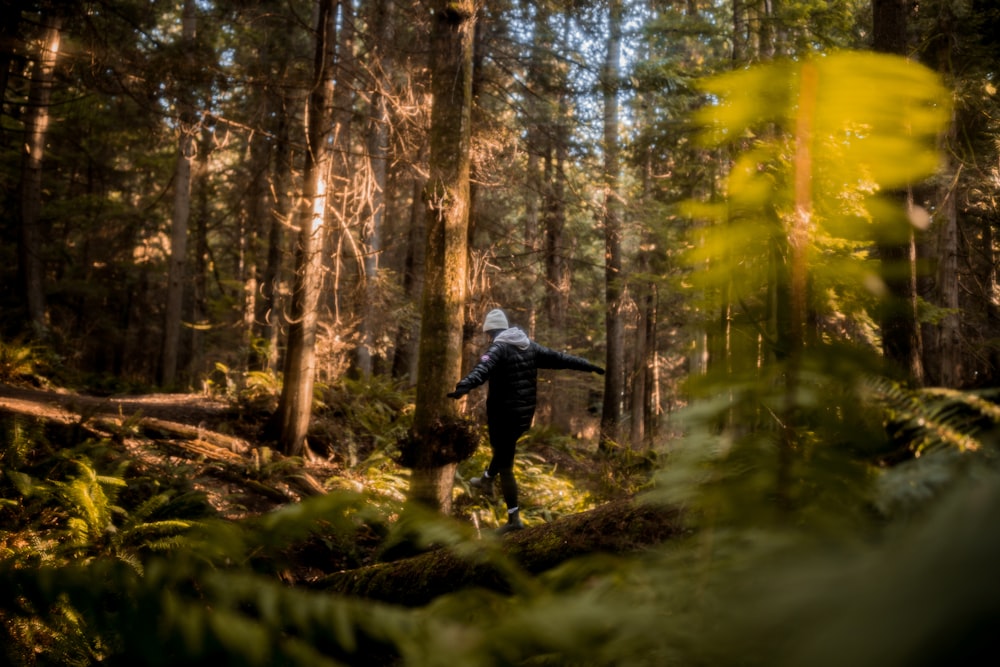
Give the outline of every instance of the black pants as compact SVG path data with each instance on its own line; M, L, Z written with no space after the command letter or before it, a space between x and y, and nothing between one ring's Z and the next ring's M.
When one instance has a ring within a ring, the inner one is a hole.
M491 477L499 475L504 500L509 511L518 507L518 489L513 469L517 440L525 433L526 429L508 419L498 417L489 419L488 426L492 457L487 470L487 475Z

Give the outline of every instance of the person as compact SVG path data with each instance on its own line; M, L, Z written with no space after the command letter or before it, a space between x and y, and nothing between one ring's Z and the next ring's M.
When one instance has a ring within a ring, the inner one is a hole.
M486 497L493 497L494 482L499 478L504 501L507 507L508 521L498 532L503 533L523 528L518 502L518 488L513 469L516 441L530 428L536 407L537 381L537 369L567 369L604 374L604 369L576 356L550 349L531 340L522 329L510 326L503 309L493 309L486 315L482 329L490 336L490 345L478 362L447 396L457 400L488 381L489 385L486 404L489 440L493 456L482 476L470 478L470 486L479 489Z

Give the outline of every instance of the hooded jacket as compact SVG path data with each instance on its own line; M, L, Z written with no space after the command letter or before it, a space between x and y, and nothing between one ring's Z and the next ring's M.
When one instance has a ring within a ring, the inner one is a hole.
M566 369L604 373L602 369L581 358L563 352L555 351L530 340L526 333L517 327L512 327L499 333L473 369L456 385L456 394L463 395L489 381L487 404L487 415L491 423L495 420L511 420L510 426L517 426L522 432L530 428L536 406L538 369Z

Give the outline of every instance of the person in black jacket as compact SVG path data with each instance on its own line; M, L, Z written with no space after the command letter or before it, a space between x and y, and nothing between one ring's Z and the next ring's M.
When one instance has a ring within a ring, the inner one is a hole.
M448 396L457 399L489 381L487 401L487 419L492 458L482 477L473 477L469 484L479 489L487 496L492 497L494 482L498 476L508 514L508 523L500 529L501 533L524 528L519 515L518 489L513 470L516 441L530 428L536 405L537 369L567 369L604 374L604 369L576 356L552 350L531 340L522 329L510 326L502 309L494 309L487 314L482 329L491 337L491 343L476 365Z

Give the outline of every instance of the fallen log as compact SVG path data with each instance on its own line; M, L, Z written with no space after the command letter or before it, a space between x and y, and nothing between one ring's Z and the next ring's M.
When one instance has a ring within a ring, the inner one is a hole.
M148 410L162 410L177 406L162 406L126 399L105 399L64 392L33 390L0 384L0 411L84 429L100 437L121 437L124 431L133 431L154 440L171 437L203 443L207 447L224 449L235 454L247 455L252 447L246 440L202 427L144 414ZM228 458L225 454L218 453L213 458Z
M596 509L509 534L503 538L502 548L526 573L539 574L575 557L593 554L623 554L641 551L687 532L679 511L637 502L632 498L606 504ZM423 606L442 595L462 589L479 587L506 594L511 592L509 578L487 559L479 562L474 558L461 556L451 549L440 548L433 551L405 559L332 574L314 583L314 587L331 592L408 606Z
M222 459L240 458L250 451L250 445L242 439L181 423L150 417L137 416L132 418L141 434L151 439L161 439L165 437L181 438L211 449L211 457ZM90 420L101 427L112 432L123 427L127 420L113 417L99 416ZM225 450L225 454L217 450Z

